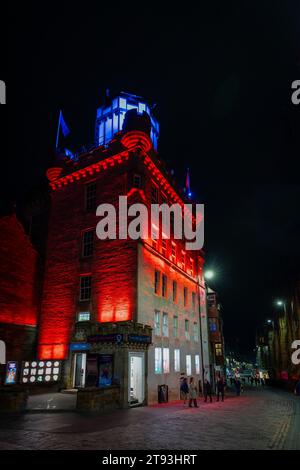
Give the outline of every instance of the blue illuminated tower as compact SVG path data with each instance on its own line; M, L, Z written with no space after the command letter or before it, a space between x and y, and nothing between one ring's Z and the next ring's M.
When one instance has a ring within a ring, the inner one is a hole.
M154 118L151 107L147 104L143 98L125 92L121 92L106 104L98 108L96 118L95 140L96 146L104 145L110 142L115 134L123 130L123 124L126 112L130 110L136 110L137 114L143 114L144 111L149 115L151 122L151 127L150 136L153 143L153 147L157 152L157 145L159 134L159 122Z

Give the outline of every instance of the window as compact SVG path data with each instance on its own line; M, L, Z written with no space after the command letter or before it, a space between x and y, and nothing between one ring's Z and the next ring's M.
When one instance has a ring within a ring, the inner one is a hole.
M82 241L82 256L85 257L91 256L93 253L93 230L91 230L83 232Z
M220 356L224 355L222 353L222 347L221 343L216 343L215 346L215 354L216 356Z
M163 372L165 373L169 373L170 371L169 354L169 348L163 348Z
M198 328L198 323L194 323L193 326L193 338L195 342L198 342L199 341Z
M81 321L90 321L90 312L79 312L78 317L78 319L79 323Z
M182 251L181 254L181 267L184 271L186 267L186 261L185 263L186 256L184 251Z
M167 277L164 273L162 276L162 296L165 297L167 296Z
M175 372L179 372L180 370L180 349L175 349L174 352L174 370Z
M160 286L160 272L157 270L155 270L155 275L154 286L154 290L156 294L159 294Z
M192 372L191 369L191 355L187 355L186 358L186 372L188 376L190 376Z
M161 336L161 316L159 311L157 310L155 310L155 329L155 335L157 336Z
M184 288L184 292L183 290L184 298L184 306L187 306L188 300L188 290L185 286Z
M162 239L162 246L161 244L162 251L162 255L166 257L167 255L167 240L163 238Z
M151 231L152 247L157 250L159 234L158 232L158 228L153 224L152 225Z
M151 195L151 202L155 204L159 203L158 202L158 187L155 185L152 186Z
M178 318L179 317L175 316L173 318L173 335L174 337L178 337Z
M90 300L91 296L91 276L81 276L80 279L80 301Z
M193 311L195 311L196 307L196 293L194 292L192 292L192 303Z
M177 300L177 282L175 281L173 281L173 302L176 302Z
M185 338L188 340L190 340L189 323L189 320L185 320Z
M195 355L195 368L196 374L200 374L200 359L199 355Z
M168 337L169 335L169 330L168 319L168 315L167 313L163 313L163 326L162 324L163 329L162 334L163 332L163 336Z
M171 261L174 263L176 263L176 245L173 241L172 243L171 252Z
M190 258L190 275L193 276L194 276L194 259Z
M215 318L209 318L209 328L210 332L216 332L217 330L217 319Z
M85 195L86 199L85 202L86 210L89 211L93 211L96 207L96 182L89 183L91 184L86 185L86 190Z
M133 179L133 187L136 188L141 188L141 175L138 174L134 174Z
M162 372L162 352L161 348L155 348L155 374L161 374Z

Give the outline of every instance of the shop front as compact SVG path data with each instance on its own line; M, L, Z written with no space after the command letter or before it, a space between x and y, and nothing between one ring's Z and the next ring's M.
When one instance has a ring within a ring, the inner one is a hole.
M98 398L105 395L105 400L109 402L109 389L115 403L117 390L119 395L118 407L123 408L147 404L147 351L151 341L151 328L132 322L98 325L92 324L78 326L74 334L73 341L70 346L69 368L67 364L65 369L68 388L78 389L80 393L89 391L91 396L96 394ZM85 406L88 406L88 400L85 398ZM101 396L101 390L105 392ZM85 397L89 396L85 393Z

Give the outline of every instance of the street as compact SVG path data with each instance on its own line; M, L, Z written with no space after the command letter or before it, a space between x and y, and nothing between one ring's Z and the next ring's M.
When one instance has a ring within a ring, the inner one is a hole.
M116 411L105 415L95 414L79 414L72 411L66 412L34 412L19 416L1 416L0 425L0 450L27 449L58 449L102 450L115 449L143 449L147 450L170 449L212 449L216 450L221 449L300 449L300 398L283 391L266 388L251 389L247 388L241 397L229 396L223 402L204 403L199 400L199 409L185 407L180 402Z

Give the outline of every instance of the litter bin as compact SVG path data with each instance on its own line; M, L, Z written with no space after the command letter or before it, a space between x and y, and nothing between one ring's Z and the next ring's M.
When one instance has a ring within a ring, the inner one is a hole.
M168 401L168 386L164 384L158 386L158 403L167 403Z

